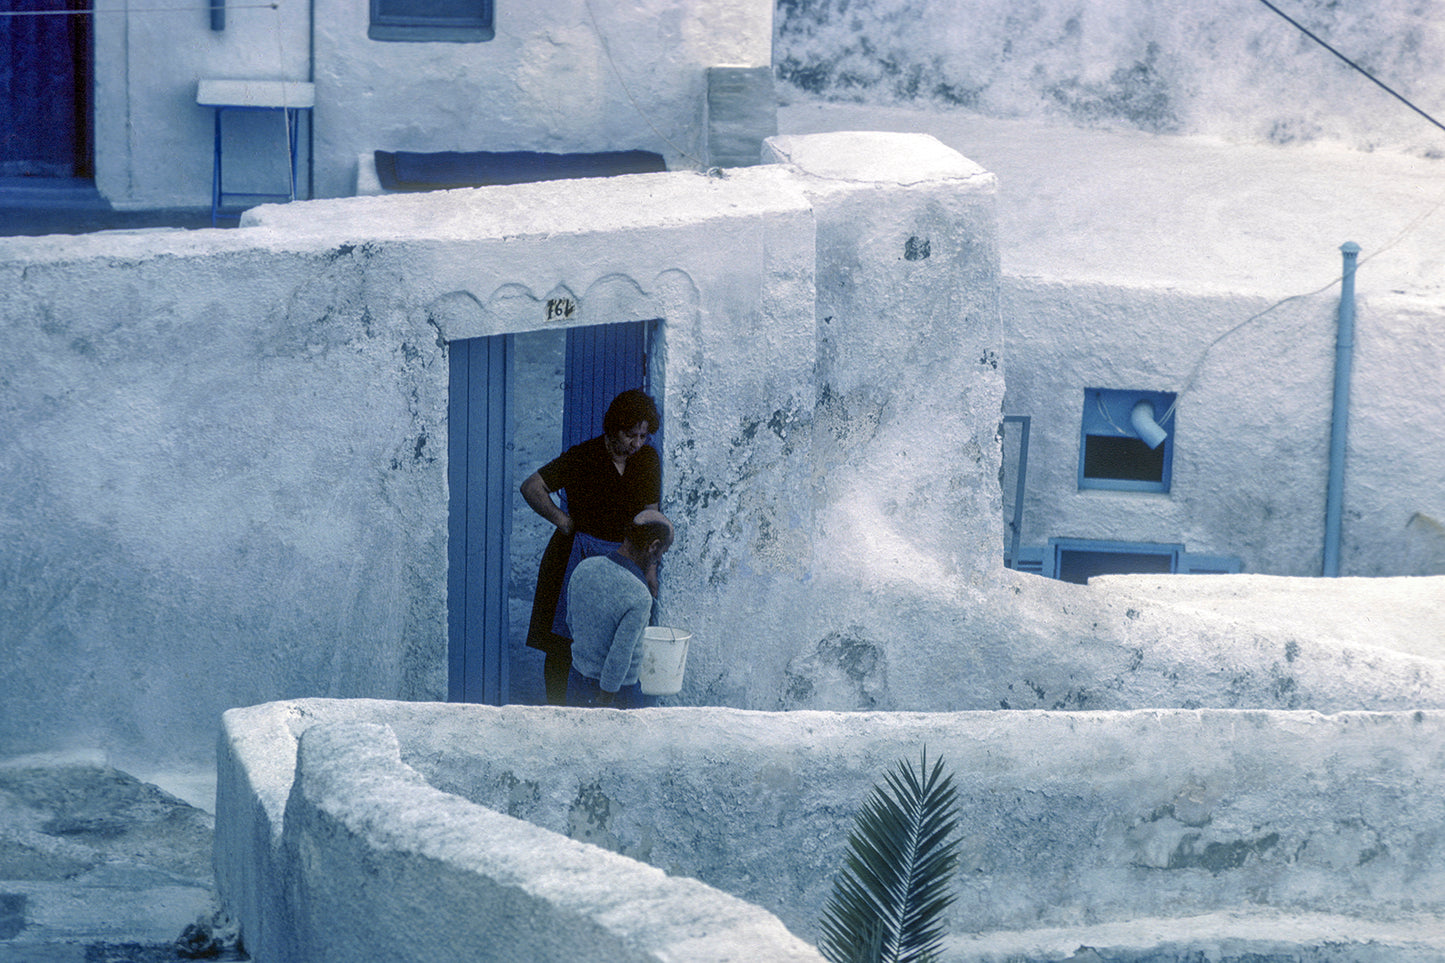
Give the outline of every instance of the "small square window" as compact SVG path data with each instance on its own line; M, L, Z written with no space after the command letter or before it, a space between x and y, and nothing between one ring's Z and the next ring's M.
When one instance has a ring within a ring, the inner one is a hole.
M370 24L368 35L372 40L423 42L476 42L492 40L494 36L493 20L494 0L370 0Z
M1090 388L1085 390L1081 429L1078 487L1082 489L1102 489L1162 492L1170 491L1175 418L1174 405L1177 396L1173 393Z

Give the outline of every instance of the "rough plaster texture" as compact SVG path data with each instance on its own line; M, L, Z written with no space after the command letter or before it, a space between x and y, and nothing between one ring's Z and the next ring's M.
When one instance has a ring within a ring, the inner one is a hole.
M434 788L401 761L396 737L382 725L318 726L300 735L294 785L286 806L283 839L287 903L295 928L286 940L263 939L257 951L269 961L419 960L569 961L579 959L643 961L733 961L763 959L785 963L820 963L821 957L770 914L692 879L679 879L625 857L579 843Z
M854 810L883 770L922 751L946 761L959 784L961 859L950 959L1002 959L1001 947L1069 938L1026 931L1147 920L1158 941L1205 929L1191 919L1219 914L1210 936L1367 942L1371 935L1439 940L1445 865L1440 857L1445 814L1440 773L1445 734L1438 712L1347 713L1148 710L1120 713L776 713L678 709L613 712L307 700L230 711L224 719L218 804L218 881L257 945L282 948L309 931L343 931L405 897L369 880L394 882L390 868L431 859L425 892L439 903L469 892L468 875L490 877L520 848L537 864L571 865L576 844L515 828L480 838L457 827L475 812L458 798L702 882L760 906L806 939L817 938L817 921L843 854ZM344 865L345 889L327 887L295 923L282 911L300 888ZM376 937L408 942L412 923L400 919ZM400 767L384 725L400 743ZM613 899L630 885L618 874Z
M1257 325L1240 323L1271 308L1278 299L1227 294L1193 294L1167 287L1128 287L1011 277L1003 283L1003 311L1009 330L1006 411L1032 416L1022 542L1041 544L1051 536L1186 544L1187 551L1237 556L1246 572L1309 576L1321 574L1339 295L1337 289L1275 307ZM1445 546L1438 523L1445 497L1440 460L1445 449L1445 429L1430 415L1441 398L1445 348L1426 333L1440 323L1440 313L1384 297L1357 300L1340 571L1360 576L1440 574L1445 571ZM1093 387L1177 392L1172 480L1168 494L1079 490L1077 480L1084 389Z
M87 746L142 760L204 757L216 715L228 707L303 695L438 699L446 688L446 342L508 332L532 339L512 401L530 420L517 459L543 448L552 379L546 299L574 298L573 324L661 318L660 384L666 421L664 506L682 525L667 571L672 616L695 634L685 689L676 702L753 708L912 709L1223 707L1400 709L1445 701L1439 663L1375 647L1367 627L1323 639L1279 622L1256 624L1245 602L1224 613L1196 613L999 570L1002 525L996 428L1003 392L991 176L922 135L832 135L774 141L779 163L708 176L682 172L567 183L312 202L254 210L242 230L0 240L7 337L0 364L4 437L0 521L8 547L0 594L10 665L0 710L0 753ZM1435 579L1402 590L1439 598Z
M805 385L811 358L811 317L813 242L809 208L783 169L776 168L725 180L682 174L560 188L543 186L465 196L371 199L370 209L344 204L331 221L320 202L309 235L291 228L7 241L6 463L7 612L16 671L7 676L6 749L70 740L153 753L198 750L211 719L226 706L300 693L436 697L445 691L445 340L547 327L542 299L566 290L582 303L580 321L662 317L708 334L707 366L669 376L669 390L682 392L699 376L734 389L714 410L724 422L742 425L786 386ZM771 366L743 363L763 324L774 343L791 345Z
M1435 331L1445 322L1441 285L1445 227L1436 207L1439 161L1383 152L1370 154L1317 145L1287 148L1006 121L966 112L813 103L780 109L780 125L790 134L862 129L929 134L990 170L999 180L1000 297L1009 413L1033 416L1024 545L1054 536L1185 543L1189 550L1237 555L1248 572L1319 574L1336 322L1340 242L1361 244L1341 567L1345 575L1445 574L1445 438L1433 413L1445 406L1445 357ZM1078 433L1084 388L1141 386L1181 393L1181 447L1171 496L1077 491Z
M445 596L433 573L444 569L446 492L435 476L445 433L445 362L431 325L367 294L383 275L364 276L350 247L285 252L251 234L176 233L10 244L5 258L4 449L0 454L0 524L6 549L0 587L7 666L1 742L6 753L81 745L160 758L201 753L200 736L223 707L286 692L433 697L445 691Z
M1445 579L1355 579L1305 580L1266 576L1215 578L1208 576L1107 575L1090 580L1090 585L1145 604L1162 604L1176 610L1228 617L1246 614L1258 624L1290 627L1293 631L1315 639L1334 639L1394 650L1435 660L1445 658Z
M368 39L369 6L327 0L228 11L225 31L212 32L205 9L180 17L143 9L95 17L96 183L117 208L206 206L211 191L212 111L195 103L198 78L315 81L314 132L302 125L302 191L309 153L318 198L353 194L358 155L376 150L532 150L558 152L645 149L665 154L671 168L706 167L706 69L719 65L766 67L771 61L772 5L766 0L679 3L674 0L616 3L599 0L497 6L495 39L478 43L379 42ZM227 188L273 191L287 182L273 161L285 154L285 131L272 115L261 120L228 114Z
M963 6L944 0L779 0L774 59L779 78L795 89L841 101L924 104L988 114L1157 133L1204 133L1246 142L1284 144L1331 139L1366 149L1397 145L1439 157L1438 134L1427 122L1264 6L1247 0L1165 9L1144 0L1057 0L1023 3L975 0ZM1434 110L1431 80L1445 68L1440 20L1429 6L1406 0L1385 0L1366 9L1324 0L1302 0L1279 8L1425 111Z

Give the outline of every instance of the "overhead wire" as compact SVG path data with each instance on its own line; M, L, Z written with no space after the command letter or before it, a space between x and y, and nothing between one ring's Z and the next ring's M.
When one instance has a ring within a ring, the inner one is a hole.
M1293 25L1310 39L1314 41L1411 109L1439 129L1445 132L1445 125L1438 121L1425 111L1381 81L1354 61L1329 44L1268 0L1257 0L1262 4Z
M706 163L687 150L679 146L653 123L647 111L641 106L633 95L611 53L607 38L600 29L591 0L584 0L592 28L613 73L627 98L637 112L657 136L679 155L702 170L707 167Z
M1193 385L1211 350L1222 341L1248 325L1290 302L1318 295L1341 283L1342 278L1336 277L1315 290L1283 298L1235 325L1215 338L1206 346L1171 404L1159 421L1163 422L1172 417L1180 399ZM1445 132L1445 125L1440 122L1280 9L1269 0L1257 0L1263 5L1294 26L1307 37L1321 46L1436 127ZM1390 240L1370 254L1357 260L1357 268L1392 248L1423 222L1445 206L1444 195L1436 203L1413 219Z

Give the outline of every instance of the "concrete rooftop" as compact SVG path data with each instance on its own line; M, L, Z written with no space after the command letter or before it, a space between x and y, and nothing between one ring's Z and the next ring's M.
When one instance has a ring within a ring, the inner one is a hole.
M780 109L779 133L798 134L840 129L928 132L998 176L1001 255L1005 274L1211 290L1237 290L1283 297L1315 290L1338 275L1338 245L1351 239L1363 247L1359 286L1361 296L1391 295L1440 302L1445 291L1445 162L1395 154L1364 154L1327 146L1267 147L1228 144L1214 139L1052 128L961 113L798 103ZM204 881L195 879L193 840L179 875L173 863L180 844L126 795L98 795L83 812L91 831L119 834L132 841L124 852L99 844L70 854L90 868L58 879L42 860L9 859L0 865L0 963L91 960L86 945L132 945L140 949L104 960L170 959L157 947L178 935L175 924L206 904ZM70 233L89 230L208 226L208 212L109 212L79 185L59 185L52 193L0 182L0 234ZM19 784L0 786L1 840L35 849L74 847L78 839L58 796L26 799ZM70 761L10 762L44 782L46 771L88 781L95 774L73 771ZM52 907L49 923L22 928L40 906ZM198 819L187 814L185 833L194 834ZM179 904L158 899L160 893L174 895ZM188 774L212 782L214 773Z

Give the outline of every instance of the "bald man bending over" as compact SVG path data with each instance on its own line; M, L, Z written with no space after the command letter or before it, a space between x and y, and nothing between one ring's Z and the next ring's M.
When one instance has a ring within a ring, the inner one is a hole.
M567 686L567 705L586 707L638 708L655 704L656 698L642 694L638 681L643 633L660 605L649 589L645 573L657 563L674 542L674 526L658 510L648 509L635 516L619 548L610 554L588 558L578 563L568 584L567 618L572 634L572 663Z

